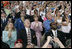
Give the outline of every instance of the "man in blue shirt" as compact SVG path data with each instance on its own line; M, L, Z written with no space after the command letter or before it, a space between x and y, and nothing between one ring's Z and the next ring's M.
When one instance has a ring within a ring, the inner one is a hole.
M45 29L45 33L46 33L51 29L50 24L50 23L55 21L54 20L52 17L50 12L46 14L47 18L47 20L43 22L43 25Z
M23 29L24 29L24 25L25 15L25 11L21 11L20 16L22 16L18 19L16 19L15 23L15 27L17 31L19 31Z

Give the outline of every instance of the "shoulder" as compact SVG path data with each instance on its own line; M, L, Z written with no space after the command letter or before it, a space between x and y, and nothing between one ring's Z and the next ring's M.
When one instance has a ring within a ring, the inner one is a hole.
M21 19L19 18L16 20L19 21Z
M15 22L21 22L21 19L19 18L15 20L17 21Z
M8 31L2 31L2 35L7 35L8 33Z
M39 21L40 25L41 24L43 23Z
M64 33L64 32L57 30L59 34L60 33Z
M31 24L34 24L36 22L31 22Z
M16 29L15 31L14 29L13 33L17 33Z
M31 31L31 33L35 33L36 32L32 29L30 29Z
M53 31L51 30L47 31L50 33Z
M35 31L31 29L29 30L31 30L31 34L34 35L35 35Z
M48 22L47 21L47 20L43 22L44 23Z
M39 25L42 25L44 23L40 22L39 21Z
M36 32L32 29L29 29L34 32Z
M54 18L51 19L54 21Z
M4 31L1 33L7 33L9 31Z
M21 19L19 18L17 19L15 20L18 21Z

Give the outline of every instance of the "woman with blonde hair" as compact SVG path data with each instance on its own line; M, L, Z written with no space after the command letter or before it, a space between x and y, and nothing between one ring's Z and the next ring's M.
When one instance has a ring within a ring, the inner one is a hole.
M17 33L14 27L13 23L8 23L5 29L2 33L2 41L6 43L11 47L9 48L13 48L14 46L14 44L17 38Z

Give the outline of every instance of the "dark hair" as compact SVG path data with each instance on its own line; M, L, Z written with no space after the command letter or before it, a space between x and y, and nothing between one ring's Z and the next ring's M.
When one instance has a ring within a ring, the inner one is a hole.
M19 40L15 41L14 45L18 43L18 41L21 43L23 43L22 39L17 39Z
M64 16L62 19L62 22L66 21Z
M26 10L24 10L20 11L20 15L22 11L23 12L24 11L26 15Z
M56 30L57 28L57 23L53 22L51 22L50 25L51 29ZM54 24L56 28L53 27Z
M59 11L60 10L62 6L60 6L62 5L58 6Z
M5 13L4 9L0 9L4 12Z
M64 17L63 15L62 20L63 22L67 20L64 19L66 19L65 12L63 13Z

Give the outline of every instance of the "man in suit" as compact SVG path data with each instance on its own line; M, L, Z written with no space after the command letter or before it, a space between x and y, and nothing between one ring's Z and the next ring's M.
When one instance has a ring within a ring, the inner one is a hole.
M17 18L16 19L15 12L13 12L8 15L7 19L11 18L13 22L14 23Z
M25 49L27 45L34 45L32 44L37 45L37 39L35 33L31 28L30 30L30 23L29 19L26 19L24 22L25 29L23 29L20 31L19 32L17 35L18 39L22 39L23 41L23 45Z
M7 22L8 20L5 13L1 13L1 18L2 30L4 30L6 25L7 25Z
M51 26L51 30L45 34L46 38L48 37L46 36L51 36L52 38L56 37L59 38L62 43L65 44L65 37L63 32L57 30L57 23L53 22L49 25Z

